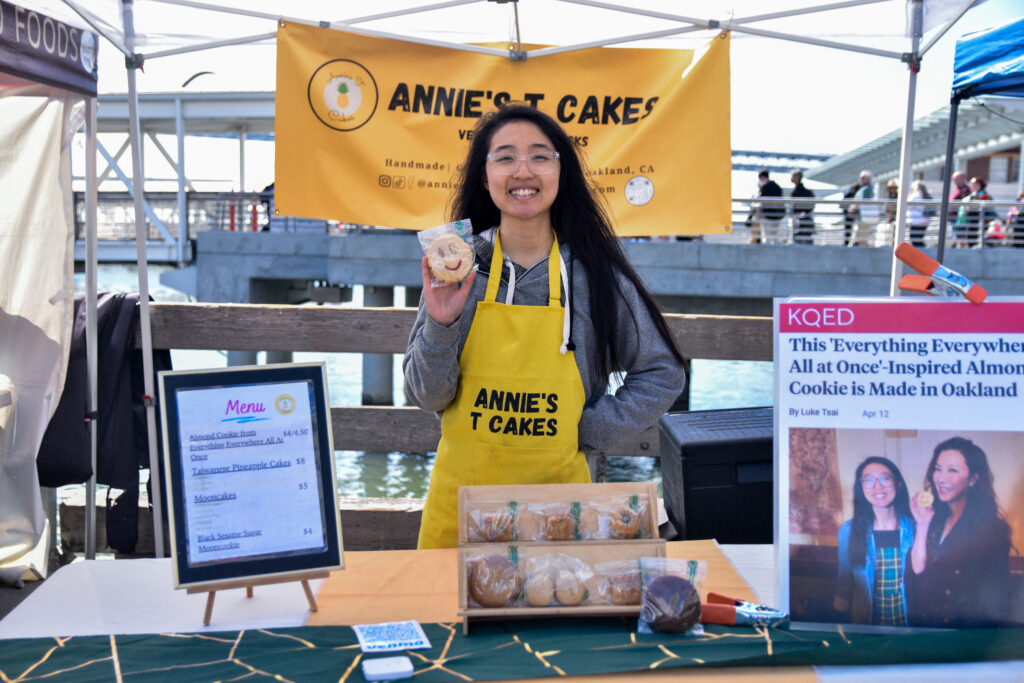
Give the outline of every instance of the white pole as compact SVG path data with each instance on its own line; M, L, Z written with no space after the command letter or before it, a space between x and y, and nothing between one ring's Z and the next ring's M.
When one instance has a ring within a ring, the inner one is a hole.
M188 237L188 211L185 190L186 183L184 154L185 132L184 128L183 107L181 97L176 97L175 102L175 126L177 142L177 158L176 167L178 184L176 201L178 210L177 261L180 267L184 265L184 252Z
M151 498L156 558L164 557L164 545L162 519L161 482L156 434L152 349L149 302L147 262L147 244L148 230L145 223L143 208L144 176L142 167L136 72L139 64L135 63L127 67L130 136L132 141L132 161L137 257L144 384L150 466ZM129 52L134 55L133 0L122 0L124 30Z
M922 34L923 12L923 0L909 0L912 4L912 41L909 68L907 108L903 132L903 142L900 163L900 176L897 205L896 222L893 233L893 249L904 240L906 229L906 213L911 171L914 113L916 96L917 74L920 68L918 51ZM894 254L892 260L890 288L890 296L896 297L900 295L898 282L902 275L902 263Z
M246 128L244 125L240 128L238 137L239 143L239 187L238 191L241 193L245 193L245 154L246 132Z
M98 436L96 416L98 409L98 384L97 273L98 250L97 239L97 106L96 97L88 97L86 108L86 148L85 152L86 210L86 251L85 255L87 376L89 389L88 410L92 417L88 423L92 474L86 485L85 546L86 559L95 559L96 549L96 483Z

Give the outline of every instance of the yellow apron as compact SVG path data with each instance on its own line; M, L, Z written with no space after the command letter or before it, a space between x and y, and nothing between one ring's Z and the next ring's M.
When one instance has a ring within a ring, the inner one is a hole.
M564 312L560 302L560 255L556 238L549 259L549 297L548 306L524 306L496 302L504 262L499 240L496 236L485 298L479 302L460 360L460 380L455 398L442 414L442 431L420 528L418 548L454 547L458 540L457 496L460 485L567 483L589 483L591 479L585 457L578 447L578 425L586 397L572 350L561 354Z

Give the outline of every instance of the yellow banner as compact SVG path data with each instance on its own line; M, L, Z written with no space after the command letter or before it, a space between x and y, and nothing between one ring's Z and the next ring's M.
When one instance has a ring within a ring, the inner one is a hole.
M556 119L577 142L597 186L608 203L619 235L722 233L731 230L730 197L731 172L728 35L712 40L705 51L597 48L516 61L493 56L358 35L289 22L278 29L275 207L280 214L422 230L445 222L445 208L476 123L481 115L508 99L530 102Z

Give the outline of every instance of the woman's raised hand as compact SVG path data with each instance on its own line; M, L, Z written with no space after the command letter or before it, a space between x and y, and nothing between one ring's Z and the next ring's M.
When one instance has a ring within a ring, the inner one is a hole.
M459 318L463 310L476 276L476 269L472 270L468 276L461 283L434 285L426 256L421 261L423 284L423 294L426 311L434 321L443 326L448 327Z

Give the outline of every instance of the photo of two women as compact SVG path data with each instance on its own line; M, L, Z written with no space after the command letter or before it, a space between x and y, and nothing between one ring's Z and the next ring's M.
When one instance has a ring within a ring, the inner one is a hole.
M789 435L790 616L794 621L836 623L878 627L985 628L1024 624L1024 441L1024 435L1010 432L826 429L792 429Z

